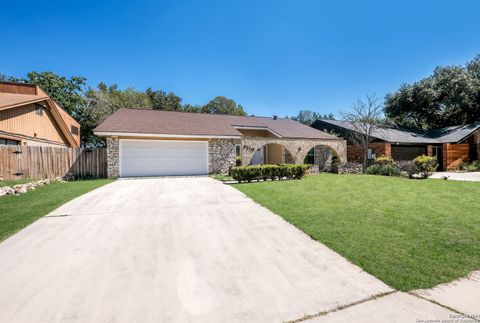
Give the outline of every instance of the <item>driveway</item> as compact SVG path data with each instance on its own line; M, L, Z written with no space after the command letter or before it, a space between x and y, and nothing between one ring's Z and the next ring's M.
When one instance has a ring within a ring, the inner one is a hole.
M448 180L472 181L480 181L480 172L436 172L430 176L430 178L439 179L441 179L448 176Z
M389 315L395 317L394 307L403 304L388 299L407 299L400 308L402 316L414 309L418 319L427 319L432 314L447 315L448 311L424 301L416 308L416 297L405 294L393 298L390 288L321 244L314 241L276 215L256 204L235 189L207 177L119 180L80 197L61 207L0 244L0 322L275 322L294 320L351 304L373 302L368 306L375 308L376 296L389 295L377 307L377 312L390 307ZM369 312L374 318L376 309Z

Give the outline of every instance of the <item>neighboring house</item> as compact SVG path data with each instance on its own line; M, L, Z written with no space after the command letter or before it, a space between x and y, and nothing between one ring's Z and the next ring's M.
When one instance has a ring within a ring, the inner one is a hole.
M0 145L18 145L41 146L70 147L79 147L80 143L80 125L39 87L35 85L19 83L0 82Z
M292 120L273 117L250 117L210 114L131 109L120 109L108 118L94 130L95 135L107 138L107 154L108 174L109 178L136 176L187 175L217 173L227 173L235 164L236 157L241 159L243 165L267 163L271 164L284 163L302 163L310 150L317 146L328 146L341 161L346 161L346 141Z
M382 155L389 156L396 160L411 160L416 157L423 154L437 157L439 166L439 170L448 170L456 168L460 163L478 159L480 154L480 124L472 124L468 125L456 126L426 131L420 131L416 130L391 127L383 127L377 131L372 135L373 139L369 146L368 157L371 158ZM347 157L348 161L359 161L362 157L362 147L351 140L350 133L356 129L351 122L334 120L318 119L311 126L320 130L336 133L347 140L348 145L347 150Z

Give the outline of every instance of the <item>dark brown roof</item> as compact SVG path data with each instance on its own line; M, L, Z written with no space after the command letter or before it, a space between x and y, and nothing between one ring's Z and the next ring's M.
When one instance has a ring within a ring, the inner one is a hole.
M176 112L152 110L128 109L120 109L113 114L94 130L97 133L130 133L155 134L182 135L227 136L241 136L241 133L235 128L250 127L257 129L265 129L270 130L284 138L336 139L338 138L290 119L279 118L275 120L271 117L252 117L197 113Z

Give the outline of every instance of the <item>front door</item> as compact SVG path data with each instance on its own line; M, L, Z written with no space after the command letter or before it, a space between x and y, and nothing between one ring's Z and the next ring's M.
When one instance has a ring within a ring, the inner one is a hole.
M252 165L264 164L264 147L262 147L256 151L255 152L253 155L252 159L251 164Z

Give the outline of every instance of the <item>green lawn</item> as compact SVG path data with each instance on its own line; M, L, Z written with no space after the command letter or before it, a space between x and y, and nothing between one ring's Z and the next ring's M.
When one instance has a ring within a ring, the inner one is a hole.
M295 181L266 182L235 185L235 187L302 230L313 238L318 240L394 288L405 291L421 288L428 288L466 275L472 271L480 269L480 183L437 180L411 180L402 178L360 175L344 175L322 174Z
M61 183L57 182L51 184L47 186L39 187L35 190L19 196L6 196L0 197L0 241L2 241L31 223L70 200L94 189L111 182L112 180L101 179L103 180L92 180L65 182Z
M30 182L34 181L36 180L28 179L19 179L17 180L0 180L0 187L8 186L13 187L14 185L27 183Z

